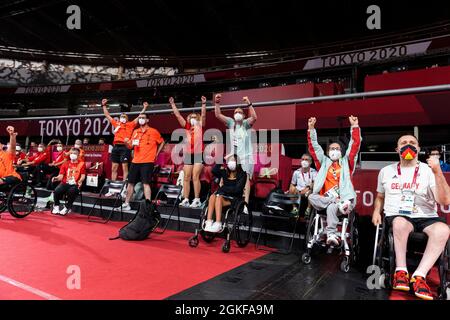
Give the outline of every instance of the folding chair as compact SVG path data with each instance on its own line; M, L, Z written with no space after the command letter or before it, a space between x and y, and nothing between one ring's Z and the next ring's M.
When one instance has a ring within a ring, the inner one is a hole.
M182 186L178 185L162 184L158 192L153 201L153 210L154 210L161 215L161 213L158 209L161 207L171 208L171 210L167 221L162 229L158 231L157 230L153 231L158 234L163 234L167 228L168 225L175 210L177 210L178 222L178 231L182 230L181 229L180 218L180 213L179 204L181 201Z
M286 208L286 207L290 208L294 205L298 205L300 208L301 199L301 195L288 194L272 192L268 197L263 206L263 209L261 215L261 222L262 224L258 234L257 240L255 245L256 249L266 251L271 251L263 248L259 248L259 244L262 232L264 229L264 245L267 246L267 223L269 219L273 219L289 221L294 220L294 225L292 232L289 248L286 250L282 250L278 249L277 253L286 254L290 254L292 251L293 244L300 215L299 214L295 215L291 214Z
M88 215L88 221L93 222L106 224L111 218L114 213L120 208L120 217L121 221L123 220L122 201L122 193L127 185L127 181L118 181L106 180L101 190L99 195L96 199ZM103 200L113 200L112 208L109 212L106 218L104 213L103 206ZM93 216L94 210L98 203L100 206L100 218ZM103 196L105 194L109 192L115 195L111 198L107 198Z

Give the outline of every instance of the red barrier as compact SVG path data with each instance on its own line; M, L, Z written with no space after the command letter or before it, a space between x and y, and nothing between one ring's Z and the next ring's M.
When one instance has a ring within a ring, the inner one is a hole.
M366 77L364 87L365 91L379 91L383 90L407 88L427 86L449 84L450 82L450 65L445 67L437 67L425 69L410 71L389 73L385 73L378 75L371 75Z

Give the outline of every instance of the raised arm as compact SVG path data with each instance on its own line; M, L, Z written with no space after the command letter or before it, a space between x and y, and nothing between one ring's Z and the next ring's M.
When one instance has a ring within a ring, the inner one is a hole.
M351 174L353 174L354 170L355 170L357 161L362 139L361 136L361 130L360 130L358 118L350 115L349 119L351 126L350 130L351 132L351 139L348 147L346 153L347 158L348 157L349 161L349 165Z
M175 116L177 119L179 123L182 128L185 128L186 124L186 121L180 113L174 101L174 99L175 98L171 97L169 98L169 102L171 106Z
M143 102L143 108L140 113L141 114L145 113L149 105L148 102ZM136 117L133 121L137 126L138 121L138 117Z
M243 101L247 104L247 106L249 109L249 116L247 119L248 124L251 126L255 123L257 119L257 115L255 110L251 102L248 97L243 97Z
M436 184L432 191L434 195L436 202L442 205L450 205L450 188L441 169L439 160L434 158L430 158L426 160L428 164L432 170L435 177Z
M206 124L206 97L204 96L202 96L201 99L202 104L201 109L201 118L202 126L203 128Z
M226 125L231 118L225 116L221 113L220 104L221 98L221 94L216 94L215 99L215 114L216 118L223 122Z
M106 118L111 122L113 122L114 119L111 116L108 110L107 111L107 106L108 100L106 99L102 99L102 100L101 104L102 102L103 113L104 113Z
M313 117L308 120L308 131L307 135L308 145L308 150L312 157L315 163L317 171L321 168L321 164L324 158L324 152L322 148L318 142L316 128L315 130L315 125L317 121L316 118Z
M16 144L16 138L17 134L15 131L14 127L10 126L7 127L7 132L9 133L10 137L10 145L8 150L7 151L15 156Z

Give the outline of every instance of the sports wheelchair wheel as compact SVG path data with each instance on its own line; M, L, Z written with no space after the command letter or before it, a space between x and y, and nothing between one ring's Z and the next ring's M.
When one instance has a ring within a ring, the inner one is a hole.
M206 204L202 210L202 211L200 219L200 233L202 238L206 243L210 243L215 239L216 235L216 233L212 233L204 231L204 226L206 222L208 210L208 206Z
M248 210L248 215L244 213L244 208L247 204L243 201L236 204L235 210L235 214L234 229L236 238L236 242L239 247L245 247L249 242L251 238L252 232L253 218L252 211ZM248 209L248 205L247 208Z
M450 295L450 281L449 277L450 271L450 240L449 240L441 256L439 263L439 272L440 284L438 288L438 298L441 300L445 300L449 299Z
M302 257L301 258L302 262L306 265L310 264L311 262L311 255L307 253L303 253Z
M356 212L352 213L350 228L350 242L351 240L350 247L351 256L350 263L354 265L358 263L358 261L360 253L359 238L358 223L358 218Z
M0 214L4 212L7 208L7 200L8 196L5 192L1 191L0 192Z
M21 182L13 187L10 192L7 201L8 209L11 215L16 218L23 218L27 216L34 211L36 205L37 199L37 192L32 186L27 183Z
M341 262L340 267L341 271L346 272L344 273L348 273L350 269L350 258L348 256L344 256Z

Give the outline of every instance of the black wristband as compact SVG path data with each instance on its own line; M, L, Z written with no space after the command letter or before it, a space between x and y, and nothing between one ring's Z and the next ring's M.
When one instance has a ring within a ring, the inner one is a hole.
M253 106L253 104L251 103L246 105L248 106L247 107Z

